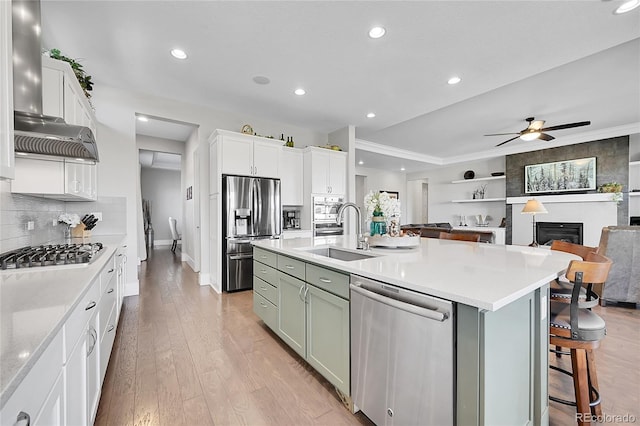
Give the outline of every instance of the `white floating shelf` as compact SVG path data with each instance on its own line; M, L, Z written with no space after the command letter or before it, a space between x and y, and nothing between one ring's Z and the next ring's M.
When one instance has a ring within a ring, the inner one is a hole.
M506 178L505 174L500 176L492 176L477 178L471 179L455 180L450 183L456 184L461 183L466 183L480 181L497 180L501 179L505 179Z
M530 199L534 198L543 203L562 203L585 202L612 202L613 193L590 193L586 194L569 194L547 195L540 195L532 194L528 196L520 197L507 197L507 204L524 204Z
M640 192L630 192L628 193L629 197L633 197L640 196Z
M502 202L506 201L506 198L486 198L484 199L469 199L457 200L453 200L450 202L457 203L468 203L489 202Z
M629 163L629 166L640 166L640 161L633 161Z

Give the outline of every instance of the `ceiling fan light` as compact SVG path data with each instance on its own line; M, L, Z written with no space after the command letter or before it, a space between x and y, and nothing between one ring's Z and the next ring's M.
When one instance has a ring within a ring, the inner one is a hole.
M521 135L520 134L520 139L527 141L532 141L539 138L541 134L540 132L535 131L533 132L528 132Z
M613 13L617 15L626 13L640 6L640 0L630 0L625 2L617 8Z

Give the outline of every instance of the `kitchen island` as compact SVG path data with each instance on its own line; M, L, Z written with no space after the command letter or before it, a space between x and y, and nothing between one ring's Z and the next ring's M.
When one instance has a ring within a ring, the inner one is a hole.
M451 373L454 384L452 417L456 424L548 424L547 370L548 366L548 283L564 271L574 256L541 248L484 244L422 238L419 247L411 249L373 249L366 252L370 257L352 260L340 260L319 253L321 248L333 247L357 253L355 238L347 236L310 239L280 240L265 240L255 243L256 250L267 255L257 271L267 271L270 264L278 275L275 286L263 286L276 292L276 296L263 298L260 292L264 282L254 275L254 299L265 305L267 300L273 301L274 314L263 318L270 327L344 394L350 397L356 385L353 370L341 381L332 380L337 374L324 372L314 365L319 357L312 353L313 345L309 343L305 353L305 337L299 338L280 326L289 319L281 312L287 303L286 282L297 278L280 279L288 276L287 267L294 269L297 277L306 287L295 288L303 300L323 287L314 276L304 275L304 266L315 275L318 268L335 272L337 277L357 276L453 302L455 314L454 335L454 366ZM325 288L329 294L349 299L348 292L341 288ZM317 324L307 329L306 340L310 342L315 338L311 333L322 334ZM333 309L334 318L349 309L348 305L341 310ZM352 352L346 359L347 369L354 361ZM339 334L339 322L331 323L335 334ZM317 341L314 353L322 354ZM274 254L276 261L270 262L268 253ZM315 319L307 311L307 322ZM332 363L318 363L322 367Z

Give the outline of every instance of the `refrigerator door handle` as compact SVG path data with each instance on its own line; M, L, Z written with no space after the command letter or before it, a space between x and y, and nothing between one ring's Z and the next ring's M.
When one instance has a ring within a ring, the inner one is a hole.
M229 259L232 260L234 260L249 259L253 257L253 255L251 252L250 254L238 255L229 255Z

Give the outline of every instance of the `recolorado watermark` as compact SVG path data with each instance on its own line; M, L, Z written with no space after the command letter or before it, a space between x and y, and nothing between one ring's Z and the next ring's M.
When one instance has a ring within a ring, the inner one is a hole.
M590 413L576 413L575 417L576 421L588 422L609 423L614 423L618 424L623 423L637 423L637 417L632 414L610 414L594 415Z

